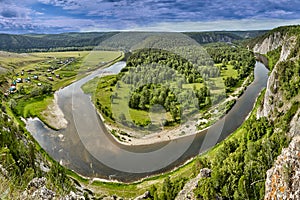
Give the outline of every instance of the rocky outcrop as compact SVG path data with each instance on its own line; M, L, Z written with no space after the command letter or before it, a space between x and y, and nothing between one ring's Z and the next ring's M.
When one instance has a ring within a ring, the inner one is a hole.
M27 189L23 192L22 197L22 199L37 199L46 200L50 200L54 198L56 194L52 191L46 188L46 183L47 179L43 177L44 178L35 178L28 183Z
M196 199L196 198L193 191L198 185L199 180L202 178L206 178L211 177L211 174L212 170L207 168L202 168L204 169L201 169L199 174L194 178L187 182L183 188L178 194L175 199L175 200L179 200Z
M273 167L267 171L267 176L265 186L265 200L275 200L279 199L300 200L300 127L300 108L290 122L285 122L290 124L290 128L287 134L292 140L288 147L284 149L275 162ZM262 106L257 110L257 118L264 116L271 120L274 120L276 116L276 111L284 113L291 107L291 101L285 101L283 97L283 92L280 90L280 86L278 80L279 62L295 58L288 58L295 45L297 37L293 36L283 35L278 31L267 37L260 43L256 44L253 50L258 53L265 54L281 46L281 51L279 60L272 71L268 80L265 96L264 97Z
M290 55L291 51L294 47L296 42L297 37L296 36L292 36L290 37L285 37L282 42L282 46L281 53L279 61L282 61L287 60L289 55Z
M9 172L0 164L0 174L2 175L6 178L8 178L8 176Z
M276 65L270 75L268 79L267 87L266 90L265 95L263 100L262 105L259 109L258 107L257 116L257 118L264 117L268 117L272 119L273 119L272 116L274 113L276 106L274 101L272 100L276 99L276 102L278 102L282 101L283 96L282 94L278 89L279 86L277 76L278 78L277 71L278 70L277 68L278 66Z
M274 110L280 108L279 103L283 101L283 97L282 93L279 89L278 74L278 64L276 64L269 77L266 91L262 106L259 110L258 108L257 117L259 118L263 116L273 119ZM284 36L279 32L272 34L268 37L260 44L255 45L253 51L257 53L264 54L281 46L281 51L280 55L279 62L287 60L291 52L295 45L297 37L295 36L288 36L286 35ZM286 111L289 107L289 105L286 105L282 111Z
M265 200L275 200L279 199L288 200L300 200L300 136L293 137L293 139L288 148L283 149L282 153L277 159L275 163L274 167L267 171L267 180L265 184L266 186L266 190Z
M22 193L21 198L22 199L26 199L45 200L54 200L52 199L59 200L84 200L85 198L83 195L84 192L82 188L80 188L76 187L77 191L76 194L73 190L67 195L62 197L57 195L54 191L51 190L46 187L47 179L44 177L40 178L35 178L30 181L27 186L26 190ZM88 197L91 198L94 196L88 194Z
M282 45L283 41L283 37L285 37L279 32L275 32L274 34L270 35L263 40L262 42L258 43L254 46L253 50L255 53L266 54L266 53L275 49Z
M290 125L290 129L288 134L291 138L295 136L300 135L300 109L299 109L292 119Z
M150 193L151 192L147 191L145 193L140 196L137 197L133 200L139 200L148 199L149 196L150 198Z

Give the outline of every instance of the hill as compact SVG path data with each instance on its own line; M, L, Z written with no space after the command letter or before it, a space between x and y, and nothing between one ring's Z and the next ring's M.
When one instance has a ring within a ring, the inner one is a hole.
M78 50L93 49L93 48L114 35L115 35L119 32L88 32L84 33L73 33L51 34L30 34L22 35L4 34L0 34L0 50L4 51L17 52L49 51L55 51ZM185 32L186 35L192 38L198 42L198 43L203 44L214 42L230 42L247 38L251 38L264 33L264 31L239 31L227 32Z

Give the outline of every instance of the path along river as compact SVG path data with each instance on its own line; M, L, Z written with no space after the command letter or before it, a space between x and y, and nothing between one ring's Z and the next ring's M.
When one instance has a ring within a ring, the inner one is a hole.
M243 95L239 98L234 106L225 117L220 120L208 129L193 135L176 139L169 142L163 142L149 145L133 146L122 145L115 141L107 131L103 123L94 108L89 96L82 92L81 86L88 81L106 72L111 72L116 73L125 66L125 62L119 62L106 69L100 69L80 80L56 92L59 106L63 112L68 123L68 128L58 131L54 131L48 128L39 119L32 119L27 121L27 128L33 136L39 143L53 158L69 168L84 176L111 179L115 179L125 182L131 182L150 175L164 172L182 164L189 159L205 151L224 139L240 126L251 111L258 95L263 88L266 87L268 76L268 69L261 63L257 61L254 71L255 79L253 83L247 87Z

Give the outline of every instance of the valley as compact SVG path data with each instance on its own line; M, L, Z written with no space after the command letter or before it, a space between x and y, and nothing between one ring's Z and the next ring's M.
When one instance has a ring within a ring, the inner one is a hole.
M121 44L127 47L133 44L133 41L121 40L106 41L105 48L98 47L91 51L84 45L80 47L80 51L57 51L33 52L31 47L22 53L1 52L0 56L1 72L1 135L1 151L0 179L3 183L0 188L0 192L5 198L12 199L30 192L29 182L36 178L46 178L45 187L54 192L53 197L76 195L94 199L116 198L133 199L141 195L143 199L187 199L188 195L198 199L262 199L283 196L296 198L297 190L288 187L297 179L297 158L281 155L297 149L297 142L299 115L299 26L277 28L251 40L238 41L218 39L220 43L212 43L205 37L199 38L201 34L196 34L199 41L209 41L200 49L194 41L185 40L185 36L173 38L171 47L166 45L171 34L159 35L140 34L138 41L131 49L121 49ZM255 62L254 52L268 58L270 72L261 62ZM197 184L186 193L182 189L194 177ZM281 188L273 181L275 179L286 187ZM228 33L232 38L237 39L242 36L233 35ZM42 36L34 36L42 40Z

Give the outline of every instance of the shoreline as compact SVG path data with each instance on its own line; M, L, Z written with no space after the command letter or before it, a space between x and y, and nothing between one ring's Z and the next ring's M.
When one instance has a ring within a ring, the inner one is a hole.
M126 184L127 183L137 183L144 180L147 180L148 178L155 177L155 178L161 176L167 175L171 172L176 171L176 169L180 169L179 170L186 166L188 162L195 160L195 159L198 155L205 154L208 150L200 154L198 154L195 156L189 157L191 158L186 161L184 163L184 161L180 163L174 167L164 172L160 172L152 174L148 176L141 177L130 181L130 180L125 181L127 180L120 181L120 179L112 179L113 178L112 177L103 178L97 179L99 178L93 179L93 176L87 176L90 178L87 180L81 180L85 183L88 183L89 179L93 184L93 182L97 183L98 181L102 182L100 181L106 180L106 182L118 182ZM71 176L76 178L80 178L82 176L75 171L71 170L72 171ZM115 137L114 139L118 144L119 142ZM76 177L76 174L78 174L78 177ZM235 97L238 98L240 97ZM92 105L94 105L93 103ZM99 114L98 116L100 116ZM108 132L107 134L109 134ZM182 137L184 137L183 135ZM110 179L108 178L112 178ZM99 118L100 120L100 117Z
M85 176L75 171L68 168L68 170L73 172L67 175L74 179L75 179L81 183L85 184L86 185L91 185L94 183L98 183L121 184L128 185L137 184L141 183L145 181L151 181L150 179L156 178L155 179L161 178L159 177L165 175L174 173L178 170L187 166L187 165L192 163L196 158L197 157L192 157L181 164L171 169L164 172L160 172L150 175L144 177L133 181L124 182L126 181L120 181L116 179L109 179L93 177ZM87 181L87 183L86 183L82 181L78 180L76 176L77 176L85 181ZM76 174L75 175L74 177L72 173ZM201 154L208 152L206 151Z
M176 140L182 138L190 136L195 136L200 133L209 129L216 121L212 118L213 123L206 127L198 130L196 126L201 119L197 118L196 123L193 119L182 124L179 124L179 127L171 128L172 129L167 129L137 138L132 135L131 134L137 131L132 129L127 129L123 127L120 127L115 124L107 123L105 118L102 114L95 106L93 102L92 102L95 109L98 115L102 121L106 128L109 133L118 144L129 146L136 146L149 145L162 142L168 142ZM251 84L254 80L251 80L252 73L244 80L240 87L236 88L236 90L228 97L225 100L222 104L218 104L212 107L208 112L211 112L217 107L233 100L238 100L239 98L247 88L247 86ZM217 119L217 121L223 119L226 115L233 107L233 106L228 110L226 110L225 114ZM130 132L131 138L127 135L122 134L119 132L124 132L128 134ZM187 131L188 128L190 132L186 132ZM114 130L114 133L111 132ZM184 131L184 133L181 132Z
M41 117L37 116L37 118L41 121L49 128L55 131L59 131L59 130L67 128L69 122L65 119L64 114L60 108L58 104L57 93L59 91L79 80L91 74L94 71L87 71L83 74L79 74L78 73L77 77L70 78L73 79L69 84L63 86L54 92L53 96L54 96L53 100L52 101L42 113L41 111ZM125 54L123 53L125 52L121 52L121 55L116 58L98 69L104 69L109 67L115 63L123 59ZM78 80L78 74L79 76L80 77Z

